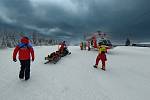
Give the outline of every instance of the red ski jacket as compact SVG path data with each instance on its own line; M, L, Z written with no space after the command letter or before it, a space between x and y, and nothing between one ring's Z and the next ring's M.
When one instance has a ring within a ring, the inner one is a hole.
M64 43L59 44L61 45L60 48L61 51L63 51L66 46L66 44Z
M15 49L14 50L13 55L13 59L16 59L16 56L18 52L19 52L18 56L19 60L27 60L31 59L31 55L32 57L32 62L34 59L34 52L33 48L29 42L29 40L25 37L24 36L21 40L21 43L17 45Z

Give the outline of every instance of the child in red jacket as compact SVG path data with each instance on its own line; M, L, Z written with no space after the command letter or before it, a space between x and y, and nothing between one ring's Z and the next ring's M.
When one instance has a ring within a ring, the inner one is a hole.
M18 57L20 61L21 67L19 75L20 80L21 79L23 79L25 75L25 80L28 80L30 77L30 60L32 55L32 61L34 61L34 51L30 43L29 44L29 40L28 37L24 37L21 39L21 43L17 45L15 49L14 48L13 57L13 61L16 62L17 60L16 61L16 56L18 53Z

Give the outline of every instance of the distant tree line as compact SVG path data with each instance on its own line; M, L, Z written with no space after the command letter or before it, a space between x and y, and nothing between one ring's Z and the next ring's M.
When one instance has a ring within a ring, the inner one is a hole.
M21 32L12 32L4 31L0 31L0 36L1 34L0 39L0 48L4 48L9 47L11 48L14 47L20 42L20 38L23 36L25 36L29 37L30 40L33 46L37 46L48 45L53 45L58 44L58 41L54 39L53 40L50 36L41 34L37 32L32 32L28 34L25 34Z

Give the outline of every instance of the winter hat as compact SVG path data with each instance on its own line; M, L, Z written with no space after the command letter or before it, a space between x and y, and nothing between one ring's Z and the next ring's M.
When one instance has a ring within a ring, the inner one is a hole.
M62 42L65 43L65 41Z
M28 44L29 42L29 38L27 37L22 37L21 39L21 43L23 43Z

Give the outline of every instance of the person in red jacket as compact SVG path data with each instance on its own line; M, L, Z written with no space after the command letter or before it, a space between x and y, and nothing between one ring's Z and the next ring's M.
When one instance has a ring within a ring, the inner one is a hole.
M34 51L32 46L29 42L29 38L28 37L24 37L21 39L21 43L18 44L15 48L13 52L13 61L16 62L17 60L16 61L16 56L18 53L18 58L20 61L21 66L19 76L20 79L23 79L25 76L25 80L28 80L30 77L30 60L32 55L32 61L34 61Z
M89 50L90 52L90 41L87 41L88 52Z
M105 67L106 66L105 62L107 61L106 54L107 50L105 45L100 45L102 46L98 46L99 53L96 59L96 65L95 63L94 68L98 68L98 64L101 59L102 64L102 68L101 69L105 71L106 70Z
M61 53L63 53L64 49L65 47L66 49L66 44L64 40L60 45L61 45L59 49L60 49Z

